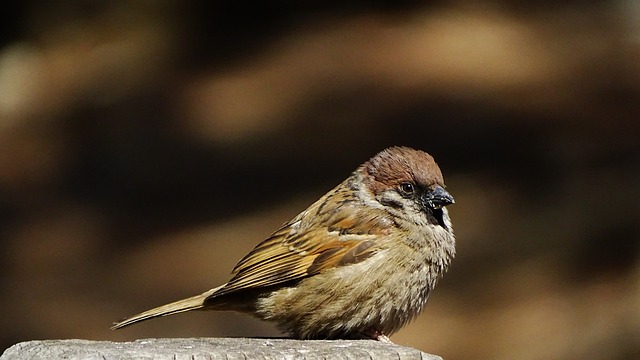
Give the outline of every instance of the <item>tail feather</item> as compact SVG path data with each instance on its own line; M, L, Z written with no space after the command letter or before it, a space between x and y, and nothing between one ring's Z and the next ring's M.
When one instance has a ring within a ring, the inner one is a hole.
M148 310L115 323L111 328L113 330L118 329L143 321L157 317L171 315L179 313L203 308L205 300L216 291L222 287L218 287L207 291L199 295L180 300L164 305Z

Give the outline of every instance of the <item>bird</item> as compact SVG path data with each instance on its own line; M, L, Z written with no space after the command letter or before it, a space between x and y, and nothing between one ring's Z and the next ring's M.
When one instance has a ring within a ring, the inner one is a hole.
M392 146L381 151L359 166L346 179L257 245L234 266L231 279L226 283L197 295L151 309L115 323L111 329L119 329L144 320L195 310L229 310L250 314L262 320L274 322L281 331L296 339L371 339L391 343L389 337L421 313L438 281L448 269L455 254L455 238L447 207L455 202L453 196L446 190L442 173L432 156L424 151L402 146Z

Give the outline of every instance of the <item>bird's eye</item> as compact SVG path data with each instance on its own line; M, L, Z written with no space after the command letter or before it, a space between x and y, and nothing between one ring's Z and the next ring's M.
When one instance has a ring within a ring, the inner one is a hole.
M399 189L402 195L405 196L409 196L413 195L415 191L415 187L412 183L406 182L399 184Z

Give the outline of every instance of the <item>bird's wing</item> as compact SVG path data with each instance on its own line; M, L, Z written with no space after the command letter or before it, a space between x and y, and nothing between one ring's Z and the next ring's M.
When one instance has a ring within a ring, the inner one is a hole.
M257 246L234 267L234 276L228 283L212 294L211 298L246 289L271 286L319 273L328 268L356 263L369 257L381 248L383 243L380 239L386 237L394 223L389 218L387 213L382 210L366 208L347 202L343 202L335 207L325 204L329 208L335 208L335 211L320 211L323 205L322 199L299 215ZM321 224L324 226L314 226L310 224Z

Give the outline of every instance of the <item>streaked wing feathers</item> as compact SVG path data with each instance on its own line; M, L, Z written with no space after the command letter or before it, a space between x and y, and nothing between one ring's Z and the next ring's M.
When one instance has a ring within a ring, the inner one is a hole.
M243 289L265 287L301 278L318 273L328 268L356 263L369 257L379 249L380 241L375 241L382 235L386 235L392 223L383 212L369 211L365 214L359 212L357 207L343 205L339 211L329 215L320 222L329 226L310 229L305 226L309 221L309 217L319 216L309 211L303 213L277 231L270 237L256 246L250 253L237 264L233 271L235 275L228 283L210 297L216 297ZM310 222L317 224L318 218Z

